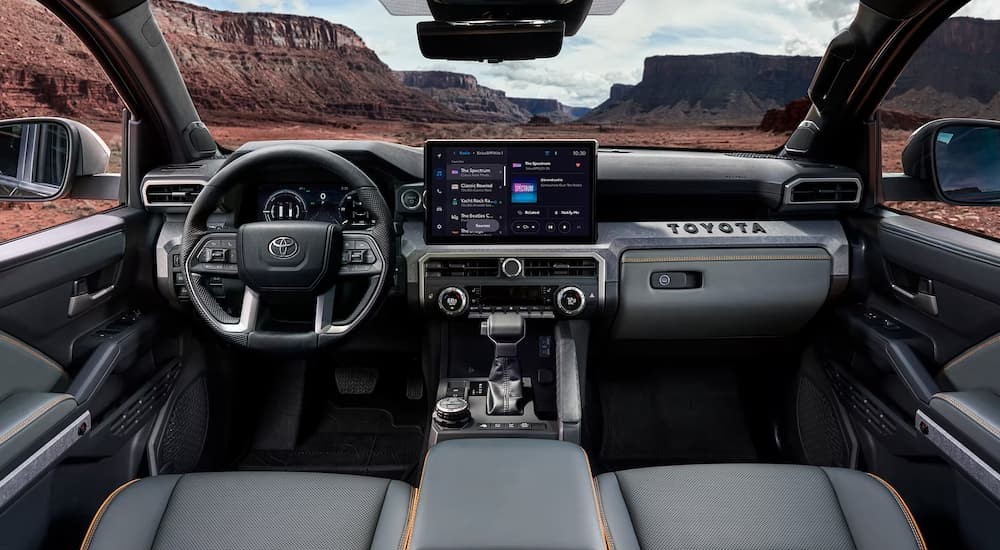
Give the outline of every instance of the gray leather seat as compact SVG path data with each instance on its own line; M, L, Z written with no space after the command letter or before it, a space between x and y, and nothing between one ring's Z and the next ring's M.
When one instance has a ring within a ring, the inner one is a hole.
M890 486L876 477L851 470L803 466L747 464L734 465L681 466L630 470L598 476L598 485L605 521L605 529L614 550L723 549L731 550L786 549L926 550L915 522L901 498Z
M313 473L230 472L156 476L127 484L110 495L94 518L81 550L104 550L128 548L134 550L241 550L245 549L292 550L334 549L338 550L397 549L403 546L403 535L414 491L403 482L357 476Z

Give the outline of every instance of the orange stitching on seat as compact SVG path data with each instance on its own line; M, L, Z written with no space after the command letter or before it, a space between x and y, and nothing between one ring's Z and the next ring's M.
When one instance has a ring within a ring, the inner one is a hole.
M404 537L402 541L402 550L407 550L410 544L413 532L420 491L426 470L426 465L430 450L428 450L423 460L420 478L417 486L413 491L413 496L406 526L404 530Z
M120 486L109 495L104 501L98 510L91 522L86 533L85 537L81 546L81 550L89 550L89 548L98 525L105 512L114 498L127 487L138 481L138 479L133 479Z
M71 398L67 396L63 395L52 398L25 418L20 421L8 430L0 435L0 444L3 444L16 435L26 427L59 404Z
M588 473L591 483L591 487L595 505L599 521L598 523L604 543L606 549L610 550L614 550L614 545L609 532L605 528L605 516L599 499L597 486L593 474L588 456L585 450L581 446L580 450L584 457Z
M910 510L901 496L893 486L880 477L871 473L867 474L882 484L893 496L904 515L916 542L919 550L928 550L921 532Z

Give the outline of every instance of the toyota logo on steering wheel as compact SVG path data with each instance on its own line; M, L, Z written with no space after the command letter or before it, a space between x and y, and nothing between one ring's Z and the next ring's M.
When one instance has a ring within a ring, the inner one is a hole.
M293 257L299 252L299 243L294 239L287 236L279 236L270 241L268 248L269 253L277 259L288 259Z

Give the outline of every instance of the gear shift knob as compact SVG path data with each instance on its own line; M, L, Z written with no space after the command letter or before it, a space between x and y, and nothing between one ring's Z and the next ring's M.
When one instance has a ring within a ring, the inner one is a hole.
M525 335L525 319L516 313L493 313L481 324L481 332L493 342L495 347L495 355L488 380L487 415L519 415L522 411L522 401L524 397L520 366L517 356L518 345Z
M518 344L525 337L525 325L524 318L516 313L493 313L481 324L481 333L489 338L496 346L496 357L516 357Z

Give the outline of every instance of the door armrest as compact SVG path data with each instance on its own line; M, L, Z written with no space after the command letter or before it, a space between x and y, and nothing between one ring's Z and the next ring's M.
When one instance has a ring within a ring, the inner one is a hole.
M16 393L0 401L0 474L8 472L18 463L43 444L56 428L63 426L77 407L77 403L71 395L54 393L32 393Z
M969 391L967 392L948 392L935 394L930 401L930 409L934 416L942 423L942 427L965 444L995 469L1000 469L1000 396L987 391Z

